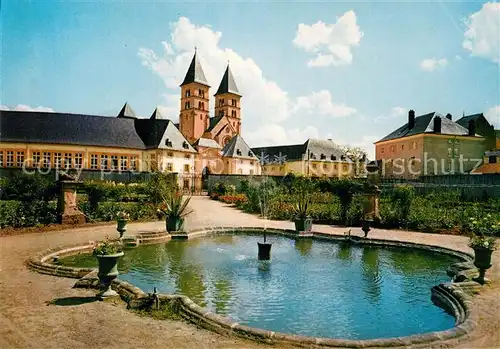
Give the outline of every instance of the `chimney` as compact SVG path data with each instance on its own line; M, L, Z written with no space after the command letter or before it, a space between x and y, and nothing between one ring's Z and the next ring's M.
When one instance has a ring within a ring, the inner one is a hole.
M415 125L415 114L414 110L409 110L408 115L408 129L413 129Z
M441 133L441 117L436 116L435 118L434 116L434 132L437 133Z
M449 112L446 116L447 119L452 120L452 116Z
M468 126L468 135L471 136L475 136L476 133L476 129L475 120L470 120Z
M328 138L328 141L334 141L330 138Z

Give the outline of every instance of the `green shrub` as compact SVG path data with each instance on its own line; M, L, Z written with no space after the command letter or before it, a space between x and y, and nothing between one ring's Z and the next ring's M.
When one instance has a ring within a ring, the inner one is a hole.
M57 206L56 202L48 202L37 200L31 202L11 201L0 201L0 228L11 227L24 227L56 223L57 221Z
M57 195L57 186L54 180L50 179L48 176L44 176L38 173L30 174L20 173L19 175L3 178L0 184L0 200L15 200L25 202L30 202L34 200L42 200L47 201L54 200Z

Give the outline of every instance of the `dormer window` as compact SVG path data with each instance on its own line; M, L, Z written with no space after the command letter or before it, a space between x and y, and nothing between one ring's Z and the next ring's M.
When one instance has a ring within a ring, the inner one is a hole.
M331 157L330 157L332 161L336 161L337 159L335 155L331 155Z
M253 157L253 155L251 151L248 151L248 155L249 157Z
M187 142L185 140L182 145L184 149L189 149L189 146Z
M315 157L314 153L310 153L310 159L315 159Z
M320 157L321 160L325 160L326 159L326 155L325 154L321 154Z
M172 147L172 142L167 138L165 141L165 145L168 147Z
M237 155L241 156L242 154L241 150L239 149L237 149L237 153L236 151Z
M341 157L341 161L345 161L346 159L346 158L343 154Z
M185 93L185 97L190 97L190 89L187 89Z

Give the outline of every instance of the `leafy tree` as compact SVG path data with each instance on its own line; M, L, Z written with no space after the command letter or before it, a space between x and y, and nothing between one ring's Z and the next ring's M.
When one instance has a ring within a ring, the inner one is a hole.
M368 158L367 154L365 150L359 147L343 146L341 150L345 155L345 156L353 162L354 168L354 173L356 177L358 177L362 175L364 170L364 164Z
M341 206L341 219L346 225L348 218L348 213L355 194L362 192L363 186L362 184L354 180L346 178L340 179L330 179L322 181L318 184L322 192L328 192L339 197L340 202Z

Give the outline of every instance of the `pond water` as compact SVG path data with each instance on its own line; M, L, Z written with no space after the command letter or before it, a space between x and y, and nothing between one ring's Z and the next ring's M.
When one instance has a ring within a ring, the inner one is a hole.
M248 235L219 235L217 236L138 247L126 251L119 264L120 278L140 287L144 292L152 292L154 286L160 293L181 294L189 297L198 304L222 315L226 315L244 325L293 334L351 339L387 338L448 329L454 326L454 318L431 302L431 287L450 280L445 273L446 267L460 260L451 256L416 249L358 246L319 240L295 240L280 236L268 235L268 242L272 243L272 261L260 263L257 259L257 242L262 240L262 236ZM90 255L78 255L61 259L64 265L86 267L97 267L96 259Z

